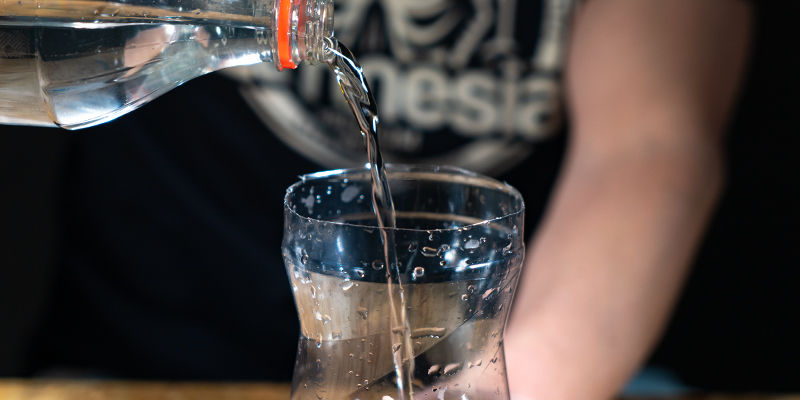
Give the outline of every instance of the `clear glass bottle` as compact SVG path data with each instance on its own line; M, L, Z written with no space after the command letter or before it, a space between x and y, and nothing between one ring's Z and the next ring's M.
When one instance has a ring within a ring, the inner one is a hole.
M188 80L219 69L268 61L274 62L278 69L292 68L303 62L320 62L326 57L325 40L333 35L333 0L0 0L0 124L41 125L77 129L103 123L131 111Z

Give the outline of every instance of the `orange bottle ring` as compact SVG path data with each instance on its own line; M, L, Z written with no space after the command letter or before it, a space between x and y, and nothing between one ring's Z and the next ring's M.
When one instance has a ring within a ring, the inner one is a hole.
M294 69L298 67L292 60L290 33L292 0L280 0L278 12L276 38L277 36L277 47L280 65L280 69L288 68L289 69Z

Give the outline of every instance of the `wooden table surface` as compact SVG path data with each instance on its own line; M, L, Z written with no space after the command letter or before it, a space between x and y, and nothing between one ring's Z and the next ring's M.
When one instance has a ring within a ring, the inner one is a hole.
M0 400L209 400L289 400L289 385L280 383L180 383L76 380L0 380ZM800 400L800 396L785 396L750 395L736 396L713 395L695 395L691 396L664 398L628 398L624 400Z

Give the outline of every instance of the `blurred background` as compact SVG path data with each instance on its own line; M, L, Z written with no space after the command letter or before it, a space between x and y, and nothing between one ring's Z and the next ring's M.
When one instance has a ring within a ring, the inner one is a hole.
M300 174L333 166L339 159L304 157L317 150L282 136L272 114L250 110L281 99L287 89L302 92L308 81L275 76L265 67L197 78L121 119L76 133L53 129L0 126L0 361L0 376L88 376L163 379L245 380L289 380L297 335L296 317L279 251L283 191ZM686 386L722 390L800 390L800 329L795 322L800 304L800 156L800 122L798 118L800 7L795 1L759 4L750 71L728 135L728 177L724 195L697 256L693 272L665 336L649 363ZM522 189L528 205L527 235L533 235L558 167L566 135L550 132L518 167L510 170L487 163L483 169ZM389 143L390 160L408 161L403 149L421 138L389 116L388 130L407 142ZM334 125L340 116L304 97L308 110L321 112L322 123ZM388 93L387 71L374 61L379 93ZM375 48L368 40L354 40L356 51ZM98 274L90 265L114 265ZM186 335L196 327L204 331L204 335ZM294 76L316 75L301 71Z

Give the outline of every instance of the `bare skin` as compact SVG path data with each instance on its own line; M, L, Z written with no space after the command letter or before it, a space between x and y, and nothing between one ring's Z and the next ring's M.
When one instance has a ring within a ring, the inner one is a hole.
M567 69L568 106L573 130L566 160L546 217L533 243L529 246L526 269L505 341L512 400L570 400L605 399L612 398L641 364L661 332L685 278L689 264L720 193L724 178L722 136L745 69L751 28L751 8L742 0L589 0L577 10Z

